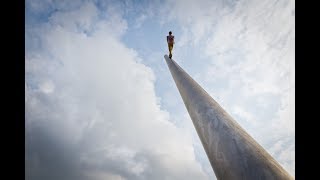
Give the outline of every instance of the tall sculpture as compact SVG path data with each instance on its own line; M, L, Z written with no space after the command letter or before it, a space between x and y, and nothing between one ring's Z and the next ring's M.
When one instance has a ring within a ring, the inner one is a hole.
M208 93L181 68L176 62L165 55L164 57L185 105L190 116L214 171L217 179L222 180L282 180L293 179L277 161L244 130Z

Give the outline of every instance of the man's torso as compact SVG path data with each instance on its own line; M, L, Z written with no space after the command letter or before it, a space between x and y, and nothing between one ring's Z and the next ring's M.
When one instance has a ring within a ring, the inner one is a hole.
M170 35L168 36L167 37L167 41L169 44L173 44L174 42L174 36Z

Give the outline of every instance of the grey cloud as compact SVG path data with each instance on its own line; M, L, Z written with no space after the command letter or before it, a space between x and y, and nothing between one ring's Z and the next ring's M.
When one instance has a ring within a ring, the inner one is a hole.
M125 29L126 21L116 14L108 19L94 22L89 18L87 23L99 27L89 36L66 25L71 21L77 21L76 15L82 12L77 9L70 12L56 12L58 16L53 15L49 22L37 27L29 27L27 42L35 38L39 39L41 48L29 48L26 55L26 149L26 179L77 179L81 180L92 179L206 179L206 176L195 159L191 140L186 139L179 129L170 122L168 113L160 109L154 90L154 74L150 68L137 62L139 58L136 52L125 47L119 40L119 34L109 35L115 29L119 29L120 35ZM99 10L89 3L84 5L90 7L89 15L95 14Z
M30 132L26 134L26 164L25 162L26 170L26 179L39 180L43 179L54 180L59 179L63 180L72 179L83 179L81 169L77 159L77 151L73 151L72 147L62 143L57 139L52 136L46 132L47 128L39 126L37 127L28 127Z

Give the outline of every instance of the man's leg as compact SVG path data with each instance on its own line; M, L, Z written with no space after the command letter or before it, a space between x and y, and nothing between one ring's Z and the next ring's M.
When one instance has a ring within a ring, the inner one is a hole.
M173 44L168 44L169 48L169 56L171 59L172 55Z

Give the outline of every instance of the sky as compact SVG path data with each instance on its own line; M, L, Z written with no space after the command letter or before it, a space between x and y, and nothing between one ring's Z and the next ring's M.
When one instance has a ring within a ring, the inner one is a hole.
M166 37L170 30L175 37L175 44L173 50L173 59L207 91L252 137L270 153L291 175L295 176L295 0L152 0L75 0L71 1L55 0L25 0L25 161L26 179L96 180L155 179L167 180L194 179L204 180L216 178L197 134L168 68L163 56L168 53Z

